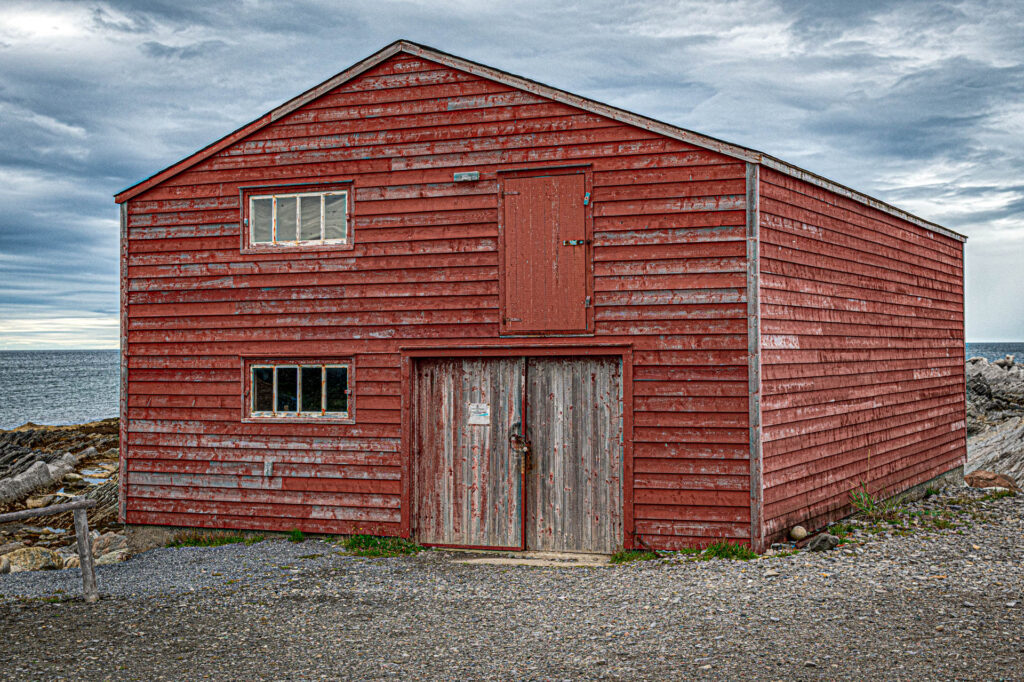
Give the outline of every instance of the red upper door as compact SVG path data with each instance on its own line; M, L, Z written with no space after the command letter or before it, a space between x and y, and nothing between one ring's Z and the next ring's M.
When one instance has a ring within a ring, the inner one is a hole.
M588 264L591 247L585 218L585 175L581 172L566 174L508 178L503 181L502 333L580 333L588 331Z

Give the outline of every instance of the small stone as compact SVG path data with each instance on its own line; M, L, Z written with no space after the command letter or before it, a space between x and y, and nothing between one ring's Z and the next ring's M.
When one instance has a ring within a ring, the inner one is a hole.
M808 536L807 530L802 526L797 525L793 527L790 532L790 536L793 540L798 541L802 540Z
M944 631L944 626L942 625L938 625L935 629L937 632L941 632Z
M121 549L105 554L97 559L95 563L97 565L107 565L119 563L127 559L128 551L127 549Z
M965 475L964 480L965 484L974 488L998 488L1011 490L1017 492L1021 492L1021 488L1019 487L1014 479L1005 474L998 474L990 471L980 470L976 470Z
M1006 607L1011 608L1013 608L1017 606L1017 602L1015 601L1011 601L1006 603Z
M773 569L770 569L764 573L765 578L766 577L776 577L780 575L779 572L778 572Z
M63 480L66 483L82 483L84 480L82 476L76 473L70 472L64 475Z
M713 665L707 664L699 667L702 670L711 670Z
M818 664L814 661L806 661L804 664L805 667L809 667L813 668L817 667Z
M25 505L26 509L36 509L43 508L50 505L53 501L55 497L54 495L44 495L46 496L31 497L26 500Z
M80 558L76 554L71 556L65 557L64 562L64 568L72 568L80 566Z
M831 550L838 546L840 539L836 536L827 533L823 533L814 537L807 545L807 550L814 552L821 552Z

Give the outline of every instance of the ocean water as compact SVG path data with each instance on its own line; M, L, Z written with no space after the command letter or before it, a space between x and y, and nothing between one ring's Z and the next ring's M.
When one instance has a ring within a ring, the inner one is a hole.
M1020 342L986 343L966 343L966 358L983 357L990 361L1003 358L1007 355L1015 355L1018 362L1024 363L1024 341Z
M82 350L78 351L0 351L0 429L9 429L31 421L38 424L54 425L79 423L117 416L119 408L119 378L120 354L118 350Z

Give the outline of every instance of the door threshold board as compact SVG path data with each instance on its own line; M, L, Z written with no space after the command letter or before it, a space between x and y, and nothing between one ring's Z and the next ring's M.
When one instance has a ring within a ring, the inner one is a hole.
M466 557L455 559L456 563L483 565L516 565L542 567L596 567L609 565L610 555L603 554L536 551L516 552L481 550L454 550L461 554L475 554L480 556Z

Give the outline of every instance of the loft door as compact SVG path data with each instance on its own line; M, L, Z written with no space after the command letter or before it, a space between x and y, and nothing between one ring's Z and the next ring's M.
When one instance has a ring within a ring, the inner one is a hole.
M590 248L585 211L585 175L581 173L506 178L502 184L502 301L501 332L510 334L529 333L583 333L588 331L588 268Z

